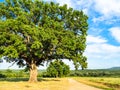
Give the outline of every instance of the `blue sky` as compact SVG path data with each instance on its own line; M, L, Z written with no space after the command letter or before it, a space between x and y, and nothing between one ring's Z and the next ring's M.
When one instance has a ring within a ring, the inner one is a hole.
M61 4L59 5L67 4L68 6L78 10L83 10L86 15L88 15L89 19L88 18L89 27L87 39L87 45L86 50L84 54L85 55L87 56L88 60L88 69L108 68L116 66L120 66L120 0L44 0L47 1L53 1L59 3ZM8 67L8 64L0 64L0 68L4 68ZM72 69L73 67L74 66L70 63L69 63ZM12 67L10 68L16 68L16 66ZM4 1L5 0L0 0L0 1ZM65 62L68 63L68 61Z

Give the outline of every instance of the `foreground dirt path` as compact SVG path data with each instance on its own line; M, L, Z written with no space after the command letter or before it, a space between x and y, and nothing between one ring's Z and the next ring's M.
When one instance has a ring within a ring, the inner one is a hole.
M101 89L100 89L86 85L78 82L73 79L68 79L69 83L69 85L70 85L68 90L103 90Z
M99 89L83 84L78 82L73 79L69 78L46 78L36 83L31 83L23 81L17 81L19 82L11 81L0 81L0 90L101 90L103 89Z

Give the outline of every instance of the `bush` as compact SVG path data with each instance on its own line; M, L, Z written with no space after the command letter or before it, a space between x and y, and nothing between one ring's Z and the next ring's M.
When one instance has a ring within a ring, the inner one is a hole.
M6 76L5 75L0 73L0 78L6 78Z
M67 76L70 72L70 67L64 63L60 60L56 60L53 62L51 62L47 69L47 73L46 76L53 77L60 77Z
M27 72L26 72L23 70L19 70L19 71L15 73L15 77L28 77Z
M14 78L14 77L17 78L18 77L19 78L19 77L28 77L29 75L27 72L24 72L24 70L10 70L10 69L8 69L1 72L0 72L1 75L0 75L0 77L4 77L2 75L5 75L5 77L7 77L7 78ZM2 74L1 73L2 73Z

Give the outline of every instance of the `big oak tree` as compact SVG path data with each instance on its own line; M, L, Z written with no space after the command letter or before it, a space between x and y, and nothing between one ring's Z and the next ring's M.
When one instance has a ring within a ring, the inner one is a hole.
M0 5L0 57L0 61L5 60L10 63L18 63L16 64L20 66L18 67L22 67L24 66L29 67L30 71L30 76L29 81L32 82L36 82L37 80L37 67L42 64L46 61L51 61L55 59L65 59L72 60L76 68L77 69L80 65L83 69L87 67L87 59L83 54L84 51L86 47L86 39L88 27L87 21L88 17L81 11L75 10L71 8L68 8L67 5L60 6L60 5L53 2L45 2L37 0L6 0L5 2L1 2Z

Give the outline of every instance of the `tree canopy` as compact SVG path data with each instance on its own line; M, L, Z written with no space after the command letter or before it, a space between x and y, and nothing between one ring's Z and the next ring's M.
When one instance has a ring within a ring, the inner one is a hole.
M33 71L34 69L35 71L37 66L41 65L46 61L50 61L56 59L68 59L73 61L75 66L76 65L80 65L84 68L85 67L86 69L87 64L86 59L82 59L84 58L83 53L86 47L86 39L88 27L87 19L89 18L82 12L84 11L75 10L72 8L68 8L67 5L59 6L60 5L53 2L45 2L37 0L7 0L3 3L0 3L0 58L5 58L3 59L10 63L14 63L14 62L21 67L22 66L28 66ZM31 75L31 78L33 78L33 75Z

